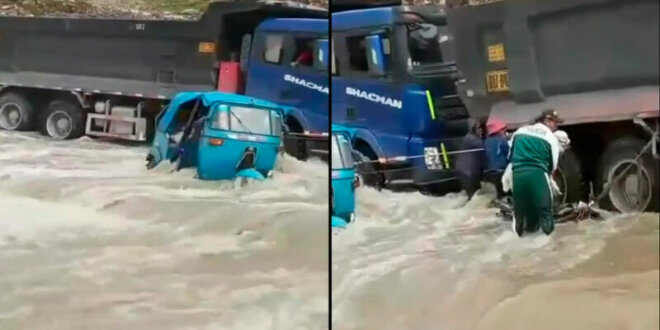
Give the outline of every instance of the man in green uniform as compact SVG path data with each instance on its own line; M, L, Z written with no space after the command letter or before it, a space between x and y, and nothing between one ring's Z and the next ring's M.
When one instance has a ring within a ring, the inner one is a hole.
M513 227L518 236L523 236L523 231L536 232L540 227L547 236L554 230L554 222L552 206L552 193L550 181L553 173L557 169L560 147L557 138L553 133L562 121L555 110L545 110L537 119L534 124L521 127L513 134L512 139L511 161L513 174L513 196L514 212Z

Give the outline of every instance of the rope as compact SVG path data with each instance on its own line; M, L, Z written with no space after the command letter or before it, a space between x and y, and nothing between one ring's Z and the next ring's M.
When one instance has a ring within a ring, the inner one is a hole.
M379 163L398 162L427 157L423 154L422 155L404 156L398 156L387 158L380 158L376 160L365 161L361 161L357 163ZM447 155L452 155L456 154L469 153L482 151L486 150L483 148L478 148L474 149L469 149L457 151L450 151L440 152L437 154L438 156Z
M307 140L328 140L328 136L326 135L313 135L301 133L288 133L284 135L285 140L286 139L290 139Z

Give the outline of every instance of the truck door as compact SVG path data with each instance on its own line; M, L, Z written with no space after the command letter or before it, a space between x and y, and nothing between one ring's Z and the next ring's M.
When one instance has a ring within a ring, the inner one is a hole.
M317 46L327 39L317 34L305 33L296 34L273 32L260 32L255 35L254 46L248 71L247 94L251 96L263 98L281 104L296 108L303 117L300 129L313 132L326 132L328 125L328 102L329 90L327 84L327 70L314 64L319 62L319 56L324 56L322 48Z
M405 84L393 82L389 40L389 33L386 29L381 31L353 31L341 33L333 33L333 58L332 82L333 86L332 103L332 122L354 127L366 128L377 138L382 149L388 156L406 154L406 148L409 135L406 128L407 119L403 107L405 91ZM379 50L374 52L374 47L379 47Z

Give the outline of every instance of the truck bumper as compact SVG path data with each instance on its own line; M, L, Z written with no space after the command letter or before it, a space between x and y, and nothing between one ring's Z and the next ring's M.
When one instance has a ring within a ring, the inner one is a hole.
M397 164L392 164L392 167L402 169L399 171L392 171L392 174L387 177L388 185L404 184L405 183L417 186L442 185L447 184L451 185L457 183L457 177L453 167L454 159L452 152L459 150L460 142L462 138L453 138L438 140L429 140L418 138L410 139L409 148L410 159L404 162Z

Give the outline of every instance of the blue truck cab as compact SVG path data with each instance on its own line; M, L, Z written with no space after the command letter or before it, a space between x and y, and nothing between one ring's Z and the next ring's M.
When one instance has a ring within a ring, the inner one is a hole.
M356 129L353 145L361 161L380 161L361 164L359 171L379 174L363 174L365 184L380 186L401 185L433 188L455 181L451 152L457 150L461 139L469 130L471 123L466 109L457 94L455 82L458 75L452 56L452 39L447 27L444 9L440 6L388 6L364 9L354 9L332 13L332 52L331 56L332 90L332 122Z
M351 142L356 130L338 125L332 125L331 144L331 186L331 203L332 227L342 227L355 220L355 191L359 184L359 180L356 174L353 160Z
M288 152L302 158L314 155L327 155L328 150L329 102L328 73L329 56L328 35L328 20L316 18L271 18L263 21L256 28L253 35L248 35L243 38L243 49L252 49L248 52L242 52L241 65L247 69L246 94L275 102L285 107L287 115L285 119L286 128L285 147Z

